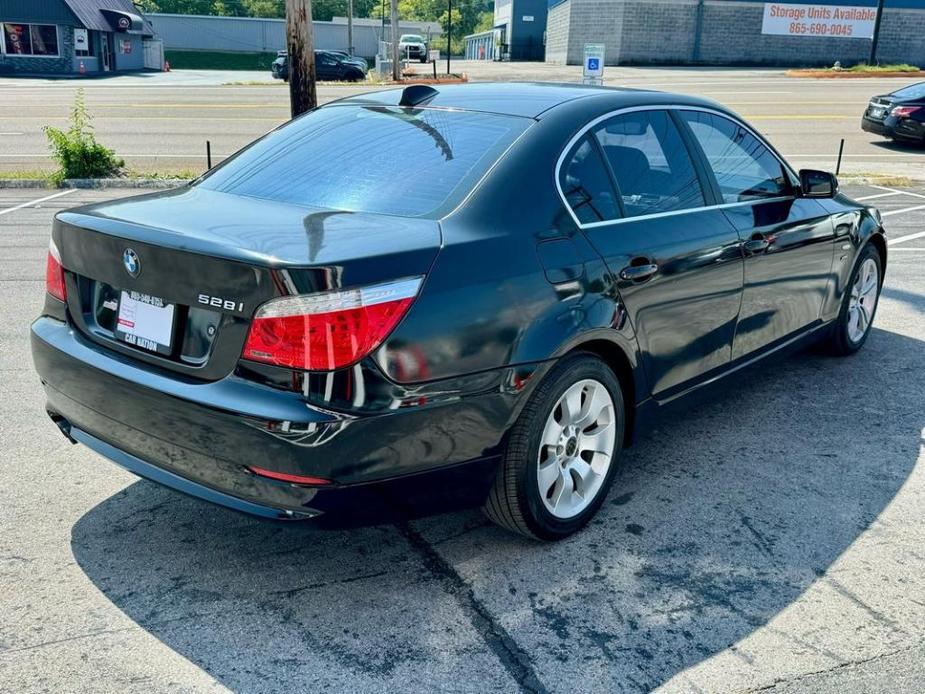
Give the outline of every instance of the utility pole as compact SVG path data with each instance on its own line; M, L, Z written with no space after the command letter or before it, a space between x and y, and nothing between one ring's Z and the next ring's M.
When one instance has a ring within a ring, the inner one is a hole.
M347 5L347 33L348 53L351 57L354 55L353 32L353 0L348 0Z
M884 0L878 0L878 3L872 40L869 62L870 65L876 65L876 55L878 46L882 15L884 6Z
M447 75L450 75L451 47L452 10L452 0L448 0L448 14L447 37Z
M286 18L291 116L295 117L317 106L315 64L313 42L313 29L311 7L311 0L286 0Z
M391 0L391 42L392 72L393 80L397 82L401 79L400 63L399 34L398 0Z

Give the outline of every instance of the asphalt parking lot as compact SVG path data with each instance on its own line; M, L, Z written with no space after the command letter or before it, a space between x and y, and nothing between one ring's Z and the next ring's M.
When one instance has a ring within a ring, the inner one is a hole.
M288 88L265 73L180 70L169 73L148 73L81 80L0 78L0 159L0 171L54 170L42 125L65 127L76 89L83 86L99 140L115 150L133 170L145 172L202 172L206 166L206 140L211 142L214 161L221 160L289 118ZM606 68L605 85L689 93L714 99L737 111L766 136L796 167L834 170L841 137L846 139L842 171L920 178L925 167L925 147L898 145L860 130L860 119L870 97L897 90L918 78L810 79L788 77L781 69L626 67ZM467 73L473 81L531 81L580 82L581 66L560 66L542 63L504 63L454 61L452 69ZM318 95L321 103L383 86L335 86L319 84Z
M737 378L724 398L699 405L660 426L630 450L601 513L585 531L557 545L542 545L514 537L488 524L476 510L397 525L334 532L264 524L142 481L62 437L44 414L41 390L28 353L28 326L43 304L44 261L51 217L58 209L124 195L127 191L0 191L0 441L0 692L149 691L637 692L660 688L667 692L853 692L925 690L925 319L925 190L853 186L847 192L882 208L892 242L885 286L872 334L865 348L852 358L834 359L809 351Z

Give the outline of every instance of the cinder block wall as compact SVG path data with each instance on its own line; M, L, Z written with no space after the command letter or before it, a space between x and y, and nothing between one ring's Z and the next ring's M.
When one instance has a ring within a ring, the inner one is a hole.
M550 63L563 64L567 63L569 30L571 6L571 0L565 1L549 9L547 16L546 42L545 61Z
M636 62L674 64L689 62L693 59L696 34L696 23L697 3L692 0L629 0L618 3L624 8L618 60L623 63Z
M605 43L605 64L737 64L744 65L817 66L830 65L836 61L851 63L869 59L870 39L774 36L761 34L763 2L729 2L705 0L698 32L698 0L568 0L550 10L547 28L547 62L581 64L584 43ZM925 66L925 9L887 8L884 12L877 58L881 62L904 62Z

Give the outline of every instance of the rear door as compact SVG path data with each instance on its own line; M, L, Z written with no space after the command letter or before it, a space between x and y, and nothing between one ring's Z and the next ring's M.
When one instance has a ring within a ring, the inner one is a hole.
M828 213L817 200L799 197L798 181L772 150L744 125L715 112L696 110L680 110L680 114L702 151L724 213L743 238L745 257L745 283L732 354L733 360L769 346L820 321L823 302L831 275L835 249L835 230Z
M712 195L671 114L665 110L642 109L619 113L590 128L564 157L559 172L559 185L578 225L605 260L636 331L642 361L653 395L663 395L728 364L742 290L742 259L739 235L721 210L708 207Z
M325 52L318 52L316 55L316 75L318 79L325 80L337 80L341 78L339 63L332 55Z

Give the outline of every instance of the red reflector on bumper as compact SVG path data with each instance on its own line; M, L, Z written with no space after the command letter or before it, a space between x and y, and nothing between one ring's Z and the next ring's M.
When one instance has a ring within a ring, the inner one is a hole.
M316 486L328 485L332 481L322 478L314 477L310 476L296 475L269 470L253 466L245 466L248 471L258 476L299 485Z

